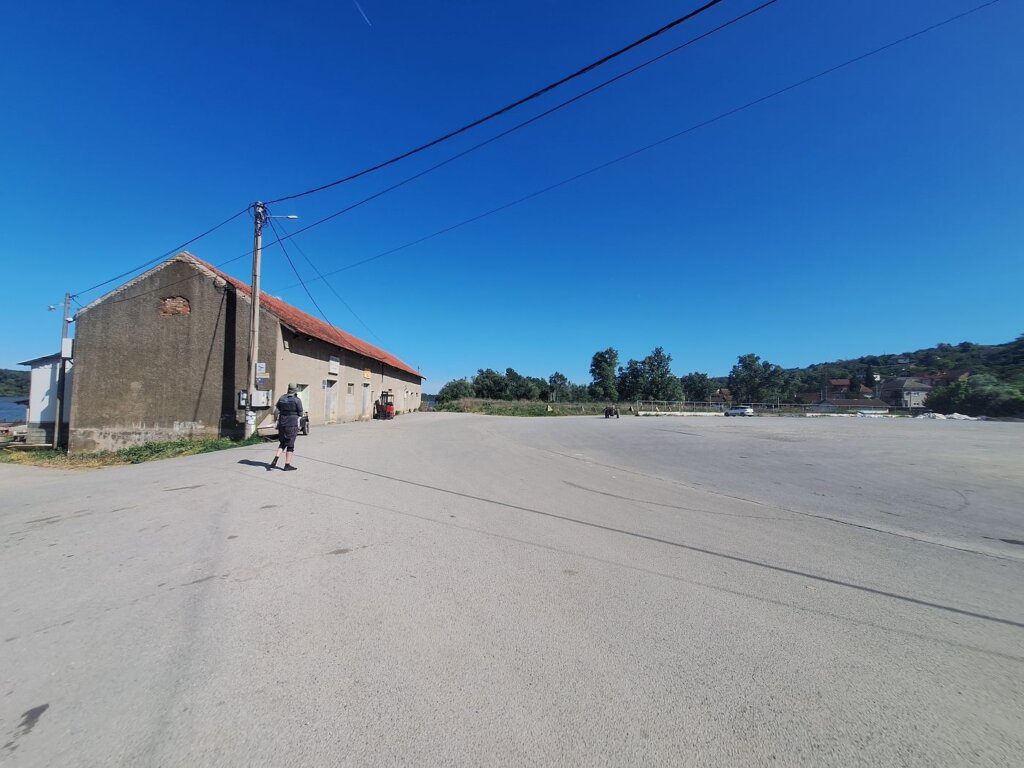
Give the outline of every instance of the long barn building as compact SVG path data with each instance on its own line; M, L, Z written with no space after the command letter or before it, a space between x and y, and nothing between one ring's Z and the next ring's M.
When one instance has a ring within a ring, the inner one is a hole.
M248 343L252 288L185 251L141 275L80 310L75 317L74 369L69 430L69 451L74 452L115 449L139 443L193 437L242 436L245 425ZM259 427L272 425L272 403L295 382L313 426L371 418L374 401L385 391L392 392L397 413L413 411L420 406L423 376L396 357L261 291L257 391L253 406Z

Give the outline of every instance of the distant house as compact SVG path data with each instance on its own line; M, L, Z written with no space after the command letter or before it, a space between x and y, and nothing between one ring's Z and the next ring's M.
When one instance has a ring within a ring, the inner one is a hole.
M30 367L30 391L28 402L26 425L26 442L30 444L45 445L52 445L57 417L58 403L57 395L61 354L56 353L21 362L19 365ZM69 400L72 390L72 362L68 360L64 385L64 399L62 425L62 434L66 436L70 414Z
M248 374L248 345L251 287L188 253L181 253L125 284L79 311L76 316L75 363L69 430L69 449L74 452L117 448L143 442L205 436L240 436L244 433ZM419 408L423 375L394 356L261 291L256 393L252 407L257 413L257 426L272 426L272 406L290 383L296 383L312 425L371 418L373 402L384 392L392 393L397 414Z
M820 402L824 399L821 392L818 390L808 390L806 391L798 392L795 397L796 403L807 404L815 404Z
M731 401L732 397L731 391L727 388L720 388L708 398L708 402L722 406Z
M956 370L947 372L930 373L915 377L920 381L934 387L947 385L953 382L965 380L969 377L970 372L966 370Z
M926 383L915 377L903 377L886 380L881 386L880 397L883 401L894 407L905 408L923 408L928 394L932 390L932 385Z
M826 391L826 399L845 398L849 391L851 383L849 378L836 378L834 379L829 379Z
M858 381L847 378L837 378L829 380L825 399L836 399L840 398L851 399L859 399L866 395L871 396L872 389L862 384Z

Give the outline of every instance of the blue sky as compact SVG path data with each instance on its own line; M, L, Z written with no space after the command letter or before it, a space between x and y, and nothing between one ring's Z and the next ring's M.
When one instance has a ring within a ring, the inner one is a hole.
M1019 49L1024 3L1008 0L543 195L361 266L345 268L523 197L980 4L980 0L871 1L781 0L752 16L554 114L294 239L288 252L329 321L394 353L429 377L426 390L487 367L546 377L556 370L585 383L592 353L613 346L623 363L661 346L673 355L674 372L725 375L738 356L749 352L788 367L859 355L908 351L942 342L1003 343L1024 332L1020 296L1024 267L1024 62ZM122 281L89 293L85 289L156 257L256 201L290 195L375 164L473 120L595 60L694 8L699 2L494 2L360 0L370 25L351 1L290 3L25 3L6 9L0 82L6 116L0 123L0 246L8 282L0 311L0 368L57 350L61 313L46 311L70 290L85 305ZM272 206L272 214L298 214L295 230L409 177L555 104L760 4L749 0L726 0L696 19L508 115L394 166L325 192ZM242 279L250 273L251 221L244 215L188 249ZM264 250L264 290L319 315L276 245Z

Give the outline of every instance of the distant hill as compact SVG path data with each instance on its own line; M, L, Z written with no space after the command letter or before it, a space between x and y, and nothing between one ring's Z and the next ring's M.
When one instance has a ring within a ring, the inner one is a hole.
M0 396L5 397L17 397L28 396L30 385L30 373L26 371L4 369L0 369Z
M854 378L863 382L866 373L880 374L883 379L904 376L915 376L938 372L969 371L972 375L988 374L1003 382L1024 388L1024 333L1014 341L996 345L981 345L966 341L955 345L940 343L934 347L898 354L870 355L857 358L816 364L801 368L787 369L809 389L814 389L826 378Z

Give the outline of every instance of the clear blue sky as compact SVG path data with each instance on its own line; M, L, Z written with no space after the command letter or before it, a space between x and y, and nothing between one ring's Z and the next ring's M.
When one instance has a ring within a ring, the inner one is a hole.
M556 370L585 383L592 353L613 346L623 363L661 346L672 354L674 371L723 375L748 351L787 367L858 355L902 352L943 342L1004 343L1023 332L1024 236L1024 2L1004 0L971 16L542 196L328 279L339 297L317 279L307 286L332 323L398 355L428 376L427 391L484 367L546 377ZM0 77L5 117L0 123L0 234L6 286L0 308L0 368L57 350L61 320L46 307L157 256L245 207L325 183L434 138L563 76L694 8L699 2L516 2L360 0L371 27L351 0L230 3L19 3L5 9ZM324 274L415 240L567 178L979 4L980 0L781 0L748 19L472 154L294 239L300 249ZM515 112L391 168L326 192L271 207L308 225L758 4L750 0L727 0L695 20ZM246 279L252 222L244 215L188 250ZM264 290L317 315L277 245L264 253ZM304 280L317 275L295 246L289 249ZM82 305L102 296L103 290L80 295Z

